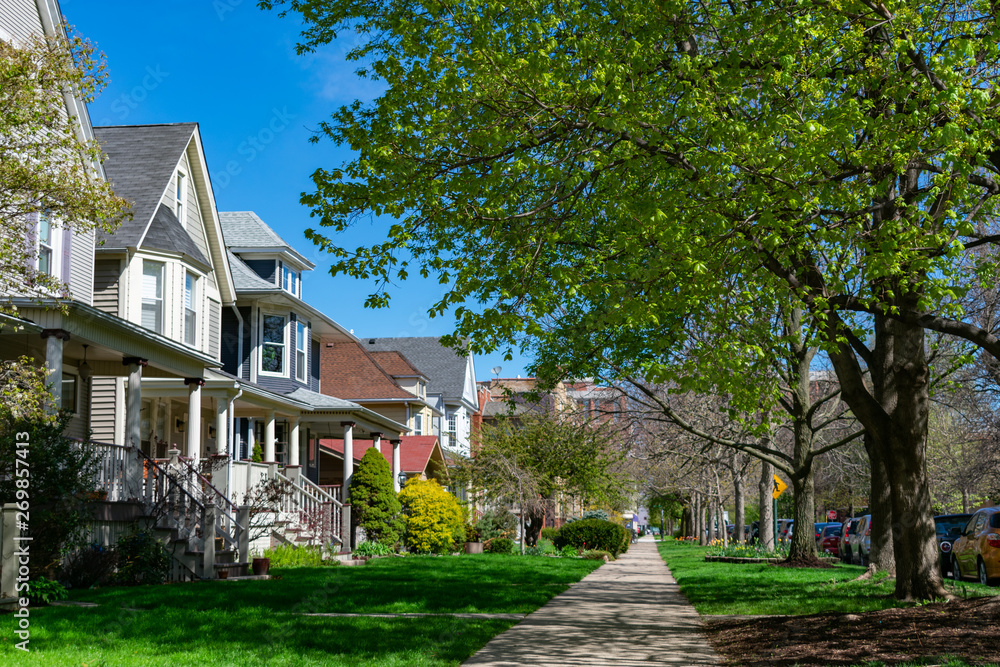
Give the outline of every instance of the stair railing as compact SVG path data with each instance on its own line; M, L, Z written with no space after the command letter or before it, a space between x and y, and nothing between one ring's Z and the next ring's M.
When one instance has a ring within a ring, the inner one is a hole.
M199 491L204 499L212 499L216 506L216 536L222 537L227 549L239 551L238 538L241 530L248 528L239 524L238 519L239 508L223 493L214 486L211 481L193 466L188 458L179 458L180 463L187 474L190 489ZM239 553L240 560L245 560L250 555Z

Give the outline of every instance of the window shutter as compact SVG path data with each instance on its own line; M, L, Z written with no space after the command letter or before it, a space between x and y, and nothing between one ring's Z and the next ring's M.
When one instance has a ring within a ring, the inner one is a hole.
M63 228L62 250L61 281L68 285L71 279L71 253L73 234L72 230L68 228Z

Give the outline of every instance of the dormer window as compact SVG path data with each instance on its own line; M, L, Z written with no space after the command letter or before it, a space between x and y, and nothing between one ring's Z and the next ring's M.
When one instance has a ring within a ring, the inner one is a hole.
M185 204L187 193L186 177L182 172L178 171L177 176L175 197L176 201L175 212L177 218L182 225L185 225Z
M426 397L426 384L422 381L418 381L418 396L422 398Z
M295 296L299 296L299 273L284 265L282 265L282 288L286 291Z
M423 415L419 413L414 416L414 435L423 435Z

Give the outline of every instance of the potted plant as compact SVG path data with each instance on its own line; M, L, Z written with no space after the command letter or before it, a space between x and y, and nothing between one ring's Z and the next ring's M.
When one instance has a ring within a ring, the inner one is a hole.
M483 554L483 544L481 541L481 534L480 530L477 526L467 525L466 528L466 533L465 554Z
M229 573L229 569L227 568L222 568L217 571L218 578L221 579L228 579Z
M252 559L252 570L255 575L259 576L268 574L270 558L262 557L257 557Z

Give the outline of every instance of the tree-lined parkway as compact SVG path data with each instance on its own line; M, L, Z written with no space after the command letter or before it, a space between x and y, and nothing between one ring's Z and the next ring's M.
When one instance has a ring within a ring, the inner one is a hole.
M387 88L370 106L357 103L337 109L319 133L356 151L352 161L314 172L315 190L302 196L318 221L306 235L333 255L332 271L380 281L370 305L387 304L382 285L414 271L439 277L450 288L433 310L456 312L456 336L471 336L477 349L526 345L538 355L537 372L549 377L615 374L725 395L749 411L764 411L775 394L765 383L747 381L786 331L768 312L796 309L835 369L845 401L865 429L874 468L885 469L889 483L898 598L942 596L924 457L929 395L925 336L930 329L1000 357L992 323L970 316L962 301L996 276L996 212L1000 161L995 80L1000 64L994 9L990 2L776 0L772 2L493 2L481 0L406 2L274 0L260 5L303 16L302 52L321 47L345 31L361 38L349 56ZM368 247L339 248L334 233L371 216L385 236Z

